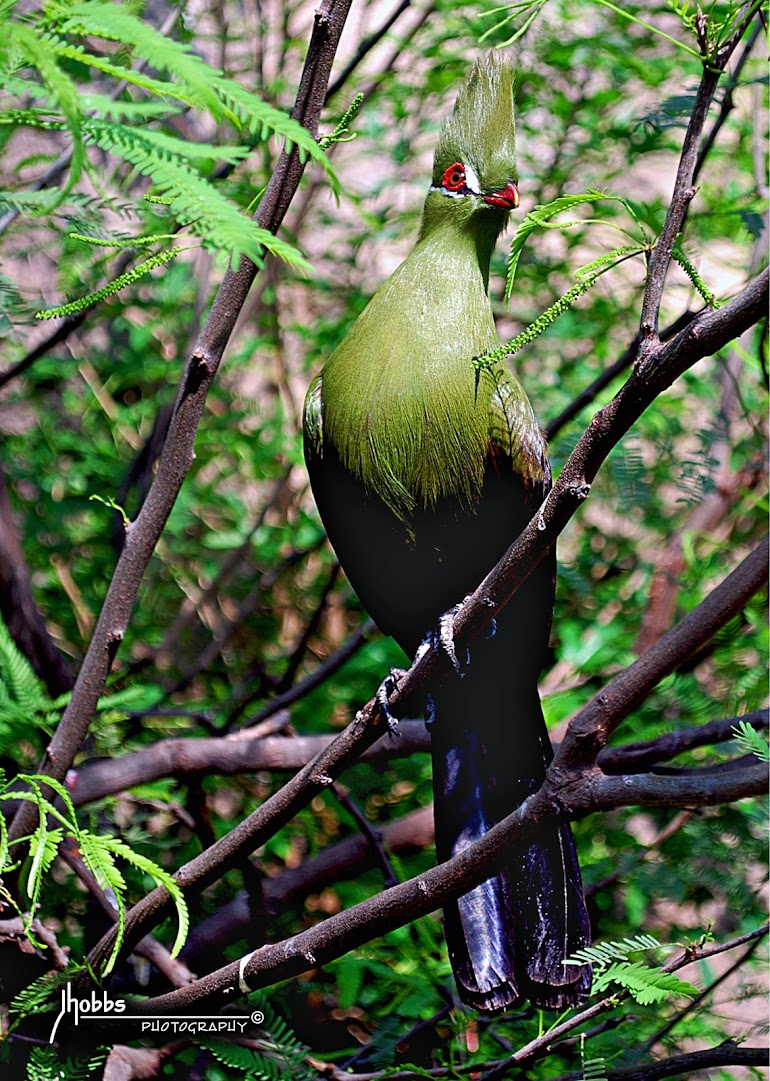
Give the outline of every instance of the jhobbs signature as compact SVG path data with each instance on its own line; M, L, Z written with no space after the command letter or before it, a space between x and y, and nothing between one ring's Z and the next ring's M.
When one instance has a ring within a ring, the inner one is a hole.
M78 998L72 993L72 985L68 984L61 990L61 1009L54 1023L48 1043L53 1043L57 1029L63 1017L67 1014L74 1014L74 1023L76 1027L79 1023L81 1015L96 1016L104 1016L112 1014L122 1014L126 1009L126 1003L120 999L112 999L104 989L99 996L93 988L89 997Z

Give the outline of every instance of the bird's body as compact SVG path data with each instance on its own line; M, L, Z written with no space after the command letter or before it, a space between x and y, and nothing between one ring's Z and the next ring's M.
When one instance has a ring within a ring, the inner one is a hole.
M410 255L376 294L309 389L305 410L305 452L313 491L332 544L354 588L382 631L393 636L410 657L442 614L473 590L531 518L551 486L545 444L524 390L502 365L476 373L471 360L499 345L487 292L490 254L517 198L513 149L512 76L508 66L491 57L478 63L441 137L419 240ZM441 861L461 850L512 811L541 784L551 752L537 692L537 678L547 644L553 606L555 561L546 558L499 617L495 636L476 646L466 674L434 690L435 722L432 731L437 852ZM561 962L589 940L580 876L568 823L545 823L527 850L512 853L503 871L445 909L446 936L461 998L480 1009L502 1009L523 995L544 1006L568 1005L587 990L588 973Z

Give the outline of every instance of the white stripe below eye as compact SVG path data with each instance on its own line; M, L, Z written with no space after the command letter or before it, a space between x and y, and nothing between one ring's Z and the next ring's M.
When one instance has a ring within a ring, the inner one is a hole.
M429 193L438 192L443 195L455 198L464 198L467 194L464 192L460 192L452 191L442 186L433 186L433 185L428 188Z

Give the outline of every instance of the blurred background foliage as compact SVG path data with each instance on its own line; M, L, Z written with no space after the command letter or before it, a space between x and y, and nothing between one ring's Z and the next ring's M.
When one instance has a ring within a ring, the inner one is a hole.
M329 733L343 727L402 655L370 627L324 539L302 462L299 416L307 382L414 240L437 131L478 48L503 44L515 28L475 3L415 0L330 98L324 130L330 131L358 91L365 95L352 140L330 151L344 194L336 203L318 166L309 169L284 228L316 268L306 279L273 260L257 281L200 425L194 463L151 563L109 683L112 695L93 727L83 758L118 756L168 737L224 734L257 722L287 733ZM766 518L767 357L764 327L698 364L661 396L616 449L562 540L551 662L542 683L547 718L556 731L603 683L709 592L758 540ZM134 516L146 491L185 355L223 269L222 260L199 250L99 306L83 326L0 392L0 459L37 604L73 672L83 655L121 544L121 517L91 495L114 500ZM621 194L654 235L663 221L701 65L668 39L600 4L552 0L515 46L522 209L589 187ZM617 938L647 930L673 944L711 930L719 940L753 929L766 917L766 859L761 807L750 802L695 813L626 809L575 824L596 938ZM505 1018L477 1019L455 1006L438 914L393 933L267 996L313 1053L371 1071L402 1063L459 1065L492 1060L536 1035L544 1021L527 1006ZM766 244L766 44L755 40L732 93L732 108L705 162L684 235L684 247L717 298L728 299L757 267ZM545 427L629 345L638 324L644 264L637 258L612 271L513 363ZM281 774L157 780L81 811L95 829L103 822L171 870L188 860L281 785ZM221 3L188 3L175 31L206 58L281 108L290 109L309 33L313 5L276 0ZM671 677L620 727L617 743L755 710L765 703L768 639L761 597L690 666ZM510 306L501 303L506 244L499 245L490 286L501 339L510 338L568 290L574 270L619 243L610 226L630 224L623 206L607 202L597 224L536 235L523 252ZM4 270L31 312L101 286L105 262L66 236L78 223L64 215L16 222L2 237ZM431 801L429 755L397 756L353 768L342 781L374 827L383 827ZM271 881L357 831L353 817L330 791L258 852L254 865ZM763 1020L742 1002L762 992L761 968L746 966L664 1037L664 1049L756 1033ZM278 940L382 889L382 872L370 868L284 906L210 958L213 967L258 945L261 931ZM104 927L73 875L62 874L42 906L60 941L78 957ZM682 1005L627 1008L635 1039L619 1039L612 1023L590 1038L590 1055L621 1067ZM6 132L3 153L4 187L27 186L58 147L53 139ZM131 203L143 188L128 166L104 156L104 184L122 230L137 222ZM245 208L267 182L275 145L263 146L220 183ZM11 771L34 766L47 740L44 726L0 730L3 764ZM354 3L336 71L391 12L387 3ZM14 365L48 329L17 313L2 326L4 369ZM557 473L593 412L622 382L621 376L551 438L552 465ZM267 706L353 641L351 657L315 689L271 714ZM256 877L247 869L227 876L193 904L193 922L214 913ZM685 275L673 267L664 296L663 326L703 303ZM679 41L695 46L672 3L623 5ZM181 113L173 122L186 139L217 141L219 131L196 113ZM393 857L400 877L431 865L432 847L422 841ZM528 1070L533 1078L575 1067L575 1046ZM692 751L690 764L717 763L733 746ZM168 9L153 1L143 17L159 26ZM154 991L156 977L136 971L132 986ZM206 1077L234 1077L232 1067L211 1063ZM705 966L692 978L704 987L720 973ZM173 1068L181 1078L194 1055L190 1049Z

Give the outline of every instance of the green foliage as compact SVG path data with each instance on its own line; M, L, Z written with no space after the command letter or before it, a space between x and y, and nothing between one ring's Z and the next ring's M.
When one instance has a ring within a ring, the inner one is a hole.
M508 256L508 269L505 288L505 300L510 300L520 257L527 242L533 233L539 230L561 230L571 228L581 223L579 221L553 222L550 219L559 214L586 203L592 203L598 200L612 200L623 204L636 221L636 216L630 204L619 196L589 189L587 192L573 195L563 195L547 204L537 206L527 214L517 228ZM610 253L582 269L582 276L589 276L590 272L604 265L604 259L614 261L617 257L617 253ZM639 245L645 246L645 238L627 233L637 243L633 250L640 250Z
M601 994L614 984L628 991L635 1001L641 1005L648 1005L662 1002L673 995L681 995L692 998L699 990L691 984L681 980L675 974L653 969L641 962L623 962L612 964L595 975L593 989L596 994Z
M30 733L30 726L48 728L53 704L28 661L18 649L2 619L0 617L0 748L11 748Z
M108 1048L100 1048L86 1058L61 1057L54 1047L45 1045L41 1047L34 1047L31 1052L26 1075L26 1081L90 1081L100 1077L103 1070Z
M71 835L77 843L85 865L94 876L98 884L114 898L119 931L112 952L101 974L106 977L112 969L122 943L125 921L127 883L115 863L116 854L168 890L174 900L179 926L177 936L171 951L174 957L180 950L186 937L189 924L188 912L182 892L170 875L154 862L135 850L118 838L105 834L95 834L79 826L70 795L66 787L53 778L19 773L15 780L30 789L9 788L7 781L0 788L0 803L13 799L34 802L38 811L38 822L32 837L18 839L9 845L4 821L0 816L0 872L13 870L18 865L11 861L13 845L29 843L24 880L24 885L29 914L25 918L25 931L34 942L30 931L32 916L38 906L43 890L47 885L48 873L65 834ZM65 809L61 811L45 794L44 785L52 789ZM48 825L49 816L59 822L59 826Z
M201 171L216 160L235 166L272 134L282 136L287 153L296 147L303 161L309 156L322 163L336 192L339 187L321 147L300 124L203 61L186 44L172 40L138 17L127 6L87 0L78 4L51 4L33 21L14 10L7 24L8 39L1 55L5 101L0 100L0 124L66 131L72 139L69 182L53 203L64 201L85 170L98 184L98 174L86 148L91 145L130 164L136 172L151 179L156 192L166 200L178 227L187 228L212 250L226 252L236 264L244 255L261 267L266 251L307 272L309 264L292 245L257 225ZM157 126L179 110L174 102L209 113L216 121L229 123L250 141L239 146L213 145L182 139ZM157 252L148 260L82 300L48 309L40 317L71 314L102 300L173 257L179 249ZM149 96L144 102L117 101L104 94L83 94L76 79L90 68L117 81L115 99L127 83ZM93 51L93 40L122 43L125 57L167 75L166 80L152 77L123 63ZM9 192L8 200L18 212L35 213L35 202ZM51 200L44 195L42 207L51 208ZM23 106L31 97L35 106Z
M307 489L296 422L307 383L415 238L431 149L475 49L519 35L516 98L520 191L532 215L515 215L512 305L502 303L506 270L502 243L489 283L502 340L522 343L514 363L542 425L551 421L622 353L637 331L645 256L661 229L701 61L658 30L696 51L695 6L594 5L561 0L512 7L486 19L456 0L444 0L414 32L407 12L356 69L321 121L348 198L335 206L319 168L291 209L289 242L319 268L313 282L297 280L290 265L269 262L201 418L192 465L151 562L76 771L142 750L159 763L167 742L231 734L345 647L366 616L334 564ZM200 21L181 20L166 40L137 6L97 5L85 34L86 4L56 4L23 18L53 68L44 70L5 34L0 122L0 213L21 212L4 232L0 314L5 369L22 360L44 331L32 314L94 293L171 245L196 246L91 306L81 329L6 385L0 405L1 463L36 602L73 672L82 658L130 520L143 506L182 365L217 282L203 247L220 227L230 244L261 243L245 215L267 183L278 135L321 164L321 149L287 117L306 49L310 9L296 4L267 25L251 23L236 5L205 6ZM599 472L590 499L562 536L551 662L542 677L547 723L560 726L634 657L664 553L682 554L671 584L669 624L691 611L758 540L766 524L767 358L762 333L752 332L678 380L636 424ZM761 899L766 853L765 800L749 800L688 815L664 808L624 808L574 824L599 948L621 944L593 959L623 1027L593 1033L583 1049L560 1043L527 1068L532 1081L579 1072L590 1079L638 1062L638 1049L674 1018L665 1051L753 1034L739 1005L762 990L762 949L742 969L727 1010L707 996L685 1015L686 994L629 948L648 935L667 941L697 939L710 922L719 943L753 930L767 918ZM269 992L274 1015L261 1046L226 1047L203 1066L211 1080L300 1072L307 1057L356 1072L439 1069L469 1077L539 1035L555 1020L526 1007L486 1020L454 1007L449 966L437 913ZM13 1002L11 1050L77 967L101 926L76 878L53 857L56 838L79 831L99 882L128 905L277 792L287 776L281 770L224 774L214 763L203 777L161 775L71 813L58 801L17 872L24 895L7 875L2 902L27 914L32 890L40 918L74 960L60 976L35 977ZM664 294L661 326L714 297L732 296L748 273L766 209L754 176L755 116L764 116L764 68L752 53L733 92L734 106L707 157L687 219ZM614 734L617 744L641 740L765 706L768 645L765 596L753 600L689 666L666 679ZM196 898L195 919L216 918L258 872L270 897L357 835L351 818L327 792L260 848L251 868L235 868ZM190 962L196 973L234 961L267 939L278 942L383 889L369 851L356 867L279 901L211 955ZM64 702L53 702L0 627L0 745L7 777L33 774ZM339 731L403 656L392 642L372 633L333 675L289 705L291 732L315 736ZM432 800L429 754L400 757L396 746L388 757L359 763L341 779L375 828L385 830ZM741 753L768 752L754 730L679 757L674 766L713 767ZM549 441L556 475L590 417L621 386L622 373ZM404 880L434 864L434 847L411 838L394 855ZM33 188L78 133L84 150L59 187ZM228 216L197 217L194 198L212 188L228 204ZM728 33L736 5L720 3L707 10L713 40ZM187 1076L202 1054L198 1046L170 1055L169 1076ZM714 527L697 525L700 507L724 495L729 507ZM112 10L132 21L121 40L106 35ZM179 917L154 930L169 948L177 936ZM365 93L351 144L347 105ZM691 978L704 990L716 976L705 961ZM9 25L21 24L18 5L6 6Z
M106 286L72 302L36 312L35 317L41 320L71 316L82 312L117 293L126 286L134 284L154 269L165 265L186 249L177 247L160 251L115 279Z
M720 305L713 293L708 287L698 271L684 251L679 245L675 245L672 251L672 255L676 262L680 265L702 297L707 305L717 309Z
M614 985L628 992L639 1005L649 1005L663 1002L672 995L694 996L699 990L691 984L683 981L673 973L663 971L639 961L629 962L630 955L637 952L657 948L661 945L652 935L641 935L619 941L602 943L577 951L565 964L577 965L589 963L593 966L592 993L601 995Z
M770 747L767 740L749 724L745 721L739 721L733 729L737 745L746 753L755 755L761 761L766 762L770 761Z

